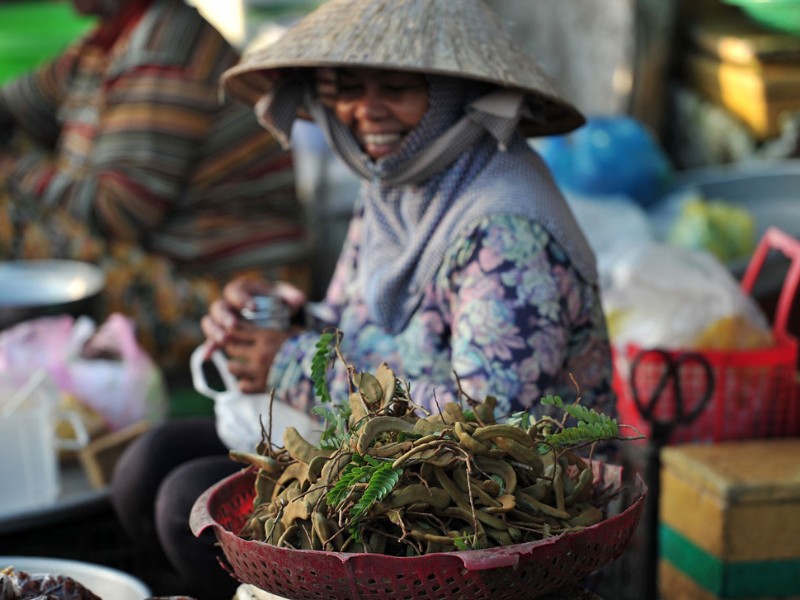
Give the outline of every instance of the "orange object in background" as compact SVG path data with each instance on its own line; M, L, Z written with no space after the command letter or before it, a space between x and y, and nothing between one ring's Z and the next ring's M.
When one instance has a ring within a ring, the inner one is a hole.
M683 75L687 83L711 102L725 109L742 121L758 141L773 138L780 134L782 115L800 110L800 37L771 29L752 20L736 10L696 19L687 26L688 46L683 58Z

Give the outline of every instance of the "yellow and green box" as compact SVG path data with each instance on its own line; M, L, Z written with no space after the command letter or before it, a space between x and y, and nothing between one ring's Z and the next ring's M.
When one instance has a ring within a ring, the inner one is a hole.
M800 439L730 442L712 445L669 446L662 451L659 540L660 550L659 583L662 600L765 599L800 599Z

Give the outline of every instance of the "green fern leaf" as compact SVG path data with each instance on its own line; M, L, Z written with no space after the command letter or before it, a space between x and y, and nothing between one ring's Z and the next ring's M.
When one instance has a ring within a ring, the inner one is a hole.
M534 424L534 419L531 413L527 411L519 411L511 414L506 420L506 424L513 425L527 430L529 428Z
M559 396L547 396L541 399L541 403L559 408L577 421L575 426L565 428L555 433L545 434L544 438L548 445L565 447L573 445L617 438L619 434L617 421L593 409L577 404L566 405Z
M312 414L322 417L326 422L332 423L336 423L336 414L330 409L325 406L314 406L311 410Z
M461 551L471 550L472 548L470 541L472 537L465 532L459 536L454 538L453 541L456 550Z
M475 550L484 548L487 544L482 543L479 537L463 529L458 536L453 539L453 542L456 549L461 551L466 550Z
M316 350L311 363L311 377L315 394L319 398L321 403L330 403L332 400L328 389L327 374L327 369L329 364L334 356L334 351L331 347L332 342L337 338L334 332L326 332L321 335L315 346Z
M562 399L558 396L548 395L539 400L542 404L547 405L554 406L558 408L562 408L564 407Z
M358 455L355 455L352 462L346 465L337 481L331 490L327 493L326 498L329 506L336 507L350 494L352 486L363 481L369 475Z
M374 470L369 480L368 486L352 509L350 515L354 526L367 513L374 503L381 501L384 498L392 491L398 482L402 473L402 469L393 469L390 462L386 462L377 467L373 467Z
M358 527L360 519L367 514L373 505L388 496L398 483L403 472L402 468L394 469L391 461L381 461L369 455L354 455L352 461L345 467L336 483L326 496L327 501L329 506L337 508L353 493L353 485L360 483L368 483L366 487L357 499L349 512L349 528L352 535L358 539Z

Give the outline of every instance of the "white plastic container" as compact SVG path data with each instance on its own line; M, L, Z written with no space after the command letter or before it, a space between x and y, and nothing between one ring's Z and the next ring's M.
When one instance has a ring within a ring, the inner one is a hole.
M0 515L43 507L55 503L60 493L60 471L58 457L58 450L77 450L88 443L88 433L76 413L58 410L58 390L43 371L38 371L30 378L21 380L12 373L0 373L0 469ZM76 439L58 439L56 432L56 421L60 418L69 420L76 434Z

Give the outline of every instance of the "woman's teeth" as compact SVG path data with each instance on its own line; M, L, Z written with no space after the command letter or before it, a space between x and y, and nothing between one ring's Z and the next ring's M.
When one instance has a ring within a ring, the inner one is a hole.
M391 145L399 142L402 138L401 134L392 133L387 134L364 134L364 143L371 146L380 146Z

